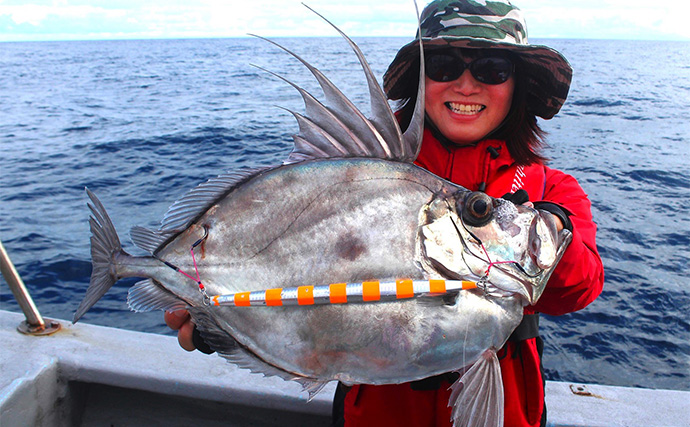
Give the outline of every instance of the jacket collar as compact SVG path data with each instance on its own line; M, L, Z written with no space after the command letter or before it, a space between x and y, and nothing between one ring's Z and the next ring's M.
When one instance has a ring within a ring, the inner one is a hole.
M474 143L465 145L459 145L445 137L428 116L425 116L425 128L429 130L431 134L438 144L444 148L450 153L457 151L476 149L483 152L488 151L494 167L510 166L515 162L508 149L505 141L491 138L483 139Z

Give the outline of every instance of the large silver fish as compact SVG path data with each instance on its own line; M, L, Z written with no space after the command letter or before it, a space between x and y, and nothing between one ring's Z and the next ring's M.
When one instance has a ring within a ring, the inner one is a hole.
M495 354L520 322L524 305L536 303L570 239L569 231L558 232L549 214L466 190L412 164L419 150L423 120L424 87L422 83L412 124L403 135L385 97L358 47L341 32L358 56L367 77L374 119L368 119L323 75L292 52L315 76L325 92L325 105L296 85L306 104L306 115L293 113L301 127L292 153L284 165L247 174L231 173L214 178L191 191L171 207L157 231L136 227L130 232L134 243L152 254L137 258L122 251L117 233L102 204L90 191L93 271L90 286L74 317L75 323L119 278L145 277L129 290L128 304L135 311L187 308L208 344L226 359L253 371L301 382L311 395L329 381L338 380L348 384L386 384L408 382L451 371L464 372L451 395L455 425L502 425L503 399L499 365ZM477 282L477 289L382 302L270 307L218 307L208 304L208 296L342 282L392 281L399 279L453 279Z

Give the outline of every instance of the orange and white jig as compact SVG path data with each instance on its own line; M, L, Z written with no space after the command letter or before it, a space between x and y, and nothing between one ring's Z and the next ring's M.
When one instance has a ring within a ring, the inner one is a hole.
M194 250L199 245L208 237L208 229L204 227L205 235L194 243L190 249L196 277L192 276L171 263L161 260L164 264L196 282L203 297L203 303L208 306L230 306L239 307L262 306L281 306L335 304L386 301L392 301L423 296L429 296L436 297L463 290L475 289L485 287L481 279L479 283L470 281L437 279L421 280L400 279L393 282L367 281L359 283L336 283L328 285L275 288L258 291L239 292L223 295L209 296L202 282L196 261Z
M240 292L224 295L210 296L210 306L232 306L237 307L335 304L386 301L392 301L423 296L439 296L462 290L476 289L479 285L475 282L455 280L407 280L403 279L392 282L366 281L361 283L339 283L317 286L304 286L272 289L248 292Z

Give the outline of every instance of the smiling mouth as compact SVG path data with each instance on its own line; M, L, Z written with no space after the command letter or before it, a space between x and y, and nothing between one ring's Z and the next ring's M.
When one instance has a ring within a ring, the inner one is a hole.
M451 102L446 102L445 104L453 113L463 115L473 115L477 114L486 108L484 105L476 104L463 104Z

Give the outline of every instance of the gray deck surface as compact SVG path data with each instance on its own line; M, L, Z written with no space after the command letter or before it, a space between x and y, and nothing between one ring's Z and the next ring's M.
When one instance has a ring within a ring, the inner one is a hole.
M174 337L61 321L63 329L54 335L41 337L25 336L15 331L23 318L21 314L0 310L0 401L0 423L1 427L78 425L185 426L194 424L212 426L325 426L329 423L334 384L330 384L308 404L299 384L250 373L232 366L217 356L182 350ZM550 426L690 426L690 392L547 382L547 403Z

